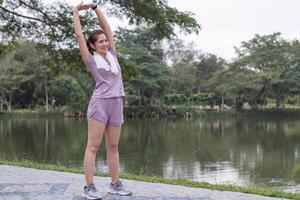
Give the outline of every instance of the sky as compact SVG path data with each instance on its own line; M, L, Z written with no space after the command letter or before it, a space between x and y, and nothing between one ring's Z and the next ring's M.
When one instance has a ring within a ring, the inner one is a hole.
M239 47L242 41L247 41L253 38L255 34L265 35L266 34L271 34L275 32L281 32L283 37L290 40L295 39L300 39L300 14L299 10L300 6L300 0L168 0L169 5L180 11L186 11L194 13L195 18L202 28L198 35L194 34L190 35L179 35L179 37L188 43L193 42L196 44L195 48L206 53L212 53L229 60L235 57L234 47ZM116 30L119 25L126 26L126 21L120 22L118 19L108 18L113 30ZM61 0L74 5L82 0ZM51 3L57 0L41 0L45 3ZM93 0L83 0L88 2Z
M181 11L189 11L194 13L197 21L201 24L202 28L199 34L187 37L181 36L187 40L192 40L197 44L197 48L202 50L204 52L208 52L216 54L228 60L235 57L234 46L239 47L242 41L247 41L253 38L255 34L265 35L275 32L281 32L283 37L290 40L295 39L300 39L300 14L299 10L300 4L300 0L186 0L182 1L178 0L169 0L169 5L176 8Z

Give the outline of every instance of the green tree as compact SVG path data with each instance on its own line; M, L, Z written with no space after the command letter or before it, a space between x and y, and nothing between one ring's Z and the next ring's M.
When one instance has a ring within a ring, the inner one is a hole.
M9 47L12 49L1 56L0 67L1 71L0 80L1 107L3 110L3 104L7 105L9 112L11 109L12 105L19 108L32 108L41 105L45 106L45 110L48 111L50 107L68 105L71 111L83 111L85 110L89 94L92 92L93 86L93 79L86 73L79 73L75 70L71 70L67 72L63 71L54 72L48 65L53 61L48 59L47 52L36 43L25 41L19 41L15 47ZM65 63L60 63L61 65L65 65Z
M35 43L31 42L18 41L13 49L3 55L3 62L1 62L1 67L3 70L1 81L2 83L0 84L4 90L11 91L7 93L9 101L9 110L11 110L12 97L14 97L14 101L18 101L19 106L23 107L29 104L37 104L32 101L37 101L41 100L45 106L47 112L49 99L48 92L48 80L54 75L47 68L46 64L47 53Z
M13 96L18 90L21 91L21 87L20 86L24 83L28 81L30 81L34 78L33 71L29 69L27 63L25 62L26 58L33 51L29 51L26 48L27 54L20 54L20 51L24 51L25 49L23 48L27 45L20 45L20 47L16 48L8 53L6 53L1 56L0 67L1 71L0 78L0 86L1 100L1 109L3 109L3 104L6 104L7 107L9 112L12 110L12 98Z
M273 34L261 36L257 34L254 38L246 42L242 42L240 48L235 48L236 52L238 55L238 59L243 66L252 69L263 72L273 70L280 70L289 68L291 64L291 60L289 59L289 55L287 49L290 47L288 42L283 38L281 37L281 33L273 33Z
M194 63L199 54L199 52L194 49L194 43L185 44L182 40L178 39L173 39L168 41L168 46L166 54L166 58L169 62L170 68L169 70L171 75L171 79L169 87L169 93L175 93L184 94L188 96L195 92L194 91L196 86L196 80Z
M125 81L125 87L128 94L134 95L138 96L138 105L152 105L156 104L160 96L166 91L169 75L166 63L165 64L163 50L160 43L155 34L147 29L138 28L134 30L119 29L116 34L117 42L118 40L118 50L122 57L126 58L130 64L134 66L136 70L136 76L129 80Z
M231 64L230 67L216 71L206 84L217 96L221 96L227 99L231 99L232 105L235 109L242 109L242 103L247 101L250 102L257 102L256 98L259 93L262 89L261 79L257 78L255 72L247 69L242 69ZM258 104L249 103L255 106Z
M196 78L196 90L198 93L203 92L207 92L208 90L208 88L206 88L206 84L209 79L211 78L213 73L219 70L224 68L226 65L227 64L225 60L213 54L200 54L197 59L197 61L193 64L195 68L196 74L195 72Z
M170 70L172 75L172 81L170 86L172 93L183 93L189 96L194 93L207 92L208 90L206 84L214 72L225 67L227 63L224 59L221 58L216 55L208 53L203 53L194 49L194 43L186 44L181 40L177 39L169 40L169 45L168 50L166 53L166 57L169 62L171 66Z
M292 64L291 63L291 68L287 70L283 73L282 77L285 87L286 91L290 92L289 93L289 95L296 96L294 95L298 95L298 99L300 100L300 43L298 40L295 40L291 42L291 48L289 48L289 51L291 56L291 60ZM300 105L300 101L298 102Z
M277 107L281 105L284 107L284 100L289 94L285 84L282 78L285 71L291 69L293 66L293 61L290 50L291 46L289 42L282 38L280 33L273 33L273 34L261 36L256 34L255 37L247 42L242 42L241 47L236 49L238 56L237 60L240 65L240 67L252 70L261 78L264 85L259 95L261 96L256 99L261 98L264 103L267 96L275 98Z
M238 55L237 59L231 63L227 69L220 70L213 74L213 77L208 82L208 87L218 95L223 95L228 99L232 99L236 108L237 105L236 101L238 98L241 107L244 102L248 102L252 108L256 109L260 106L264 107L267 103L267 98L271 98L276 99L276 105L279 109L280 106L284 107L285 99L290 95L295 95L299 94L299 86L298 81L300 80L299 73L299 57L300 50L298 41L289 42L281 37L280 33L274 33L274 34L262 36L257 35L252 39L247 42L242 42L240 49L236 48Z

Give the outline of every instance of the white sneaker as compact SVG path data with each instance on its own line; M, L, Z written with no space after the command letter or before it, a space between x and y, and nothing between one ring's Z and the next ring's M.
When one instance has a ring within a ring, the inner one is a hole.
M83 197L89 200L100 200L102 199L100 194L96 188L94 184L93 184L89 186L85 186L84 188L84 192L82 193L82 197Z
M110 184L108 194L117 195L123 196L127 196L132 195L132 192L125 189L125 188L121 181L116 182L118 183L112 184L112 183Z

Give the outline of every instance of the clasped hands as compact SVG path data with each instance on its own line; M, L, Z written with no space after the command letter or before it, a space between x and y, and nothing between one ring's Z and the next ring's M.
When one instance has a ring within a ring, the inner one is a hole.
M88 10L89 9L96 6L97 4L96 3L92 3L84 4L83 1L72 9L75 11Z

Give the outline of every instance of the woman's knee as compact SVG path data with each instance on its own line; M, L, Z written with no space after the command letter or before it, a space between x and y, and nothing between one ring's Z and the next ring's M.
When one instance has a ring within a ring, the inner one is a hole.
M116 153L117 151L118 153L118 144L107 144L107 151Z
M88 151L95 154L97 153L99 146L100 145L87 145L87 149L86 147L87 151Z

